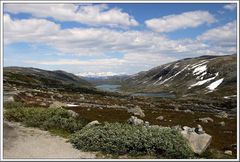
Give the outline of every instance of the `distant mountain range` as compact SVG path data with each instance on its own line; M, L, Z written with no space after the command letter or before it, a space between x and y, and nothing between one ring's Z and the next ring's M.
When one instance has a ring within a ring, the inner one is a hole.
M63 85L75 85L79 87L88 87L92 88L96 85L101 84L118 84L122 85L121 90L128 92L170 92L182 97L184 96L219 97L230 97L237 94L237 54L232 55L220 56L204 56L193 58L188 58L162 65L146 71L140 72L134 75L113 75L113 73L108 73L109 75L104 75L107 73L101 73L97 74L93 73L90 75L85 74L80 77L73 74L62 71L48 71L35 68L13 67L4 67L4 79L3 77L4 84L16 84L26 86L55 87L60 87Z
M123 85L122 89L126 91L151 92L163 92L161 91L173 92L180 96L189 95L203 95L208 94L207 96L211 95L220 96L224 95L227 96L237 95L237 56L235 53L234 55L218 56L203 56L195 58L188 58L173 62L163 65L156 67L147 71L140 72L134 75L128 77L124 79Z
M76 74L77 76L87 78L106 78L114 76L125 75L123 74L116 73L110 72L84 72Z
M64 71L59 70L55 71L51 71L34 68L16 67L4 67L3 72L3 80L5 84L12 84L25 86L40 87L45 87L60 88L64 85L73 85L85 87L90 87L93 85L92 84L83 79L82 79L75 75Z

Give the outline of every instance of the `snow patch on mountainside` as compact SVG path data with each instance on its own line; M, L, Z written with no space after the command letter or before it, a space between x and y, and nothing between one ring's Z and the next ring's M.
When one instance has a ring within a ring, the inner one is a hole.
M187 89L191 89L191 88L196 86L200 86L210 81L215 79L218 75L220 73L215 73L215 76L204 80L199 81L196 83L192 85L189 85L191 86Z
M203 60L199 62L192 65L191 68L194 69L197 67L207 63L208 61Z
M189 67L189 65L187 65L187 66L178 72L174 75L168 78L167 78L159 83L158 85L164 84L166 82L175 77L181 73Z
M162 79L162 76L160 76L158 80L153 83L153 85L154 85Z
M223 82L224 78L222 78L210 84L207 88L211 91L215 90L219 85Z
M198 75L206 71L207 69L207 65L201 65L203 66L199 66L194 69L193 73L194 75Z

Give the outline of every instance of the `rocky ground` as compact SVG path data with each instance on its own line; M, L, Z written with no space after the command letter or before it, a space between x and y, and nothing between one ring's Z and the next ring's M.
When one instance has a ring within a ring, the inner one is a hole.
M29 106L52 107L63 107L75 111L82 117L89 121L97 120L101 122L107 121L110 122L126 122L131 116L135 116L141 120L154 125L159 125L172 127L177 125L184 126L189 126L188 128L196 127L200 124L207 133L212 136L210 148L217 149L223 153L227 151L236 156L236 126L236 113L217 103L208 103L204 100L191 99L158 99L142 97L135 97L119 94L101 94L85 93L77 91L75 92L70 92L66 90L62 91L54 88L42 89L29 88L11 85L11 87L4 87L4 101L14 101L23 102ZM63 156L74 158L94 158L94 155L90 154L78 153L73 149L62 139L57 138L51 139L51 135L41 132L36 133L34 129L21 127L14 125L14 129L4 124L6 130L16 132L5 135L16 140L16 144L10 150L9 147L13 145L9 142L5 143L5 156L19 157L25 153L20 150L26 151L33 146L37 146L38 142L42 144L50 142L49 148L54 152L49 151L45 154L46 150L44 148L43 152L36 150L30 151L29 157L47 157L55 155L62 151L60 148L64 148L65 153L65 148L69 150L69 154L59 154L59 159ZM54 144L60 141L61 147ZM55 142L44 141L45 138ZM17 155L9 155L13 151ZM25 144L26 140L31 142ZM22 146L29 146L22 149ZM59 147L55 151L55 147ZM5 138L4 140L11 141ZM37 138L38 140L33 140Z

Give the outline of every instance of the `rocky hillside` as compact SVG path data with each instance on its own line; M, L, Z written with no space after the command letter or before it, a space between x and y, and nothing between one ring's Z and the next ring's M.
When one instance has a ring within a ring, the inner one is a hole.
M125 79L124 83L123 90L129 91L152 92L161 92L163 91L176 93L179 96L192 96L190 95L207 96L212 95L216 96L227 97L226 98L235 96L237 93L237 56L235 53L234 55L218 56L203 56L195 58L188 58L156 67L148 71L141 72L131 76Z
M4 70L3 77L4 85L12 84L25 86L30 87L38 87L45 88L43 87L49 88L47 87L54 88L60 88L64 85L73 85L83 87L91 87L91 84L88 82L70 73L68 73L64 71L56 70L58 71L50 71L34 68L14 67L4 67L3 72Z

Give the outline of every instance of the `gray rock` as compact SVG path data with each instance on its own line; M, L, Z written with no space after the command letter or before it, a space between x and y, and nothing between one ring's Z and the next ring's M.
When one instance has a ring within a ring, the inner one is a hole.
M232 151L231 150L227 150L223 152L225 153L224 154L228 155L232 155Z
M144 124L144 126L148 126L146 127L150 126L150 123L147 121L145 121Z
M183 126L183 130L187 132L194 132L195 130L195 128L192 128L187 126Z
M51 108L59 108L67 106L65 105L67 104L57 101L56 101L52 102L52 104L48 107Z
M55 95L59 98L62 98L64 96L60 94Z
M161 126L157 125L150 125L149 127L156 129L161 128Z
M183 111L186 113L189 113L194 114L194 112L189 109Z
M43 106L47 106L47 104L43 102L42 102L38 105Z
M223 118L228 118L228 114L224 111L219 112L216 116L216 117Z
M136 118L138 117L132 116L130 116L132 117L128 119L128 123L134 125L143 125L144 123L144 121L143 120Z
M221 122L219 122L220 127L221 126L225 126L225 122L223 121Z
M75 118L79 116L80 115L72 110L67 110L70 115Z
M206 118L199 118L198 120L204 123L213 122L214 120L213 119L209 117L204 117Z
M127 110L129 114L130 113L131 113L136 116L145 117L145 115L143 111L139 106L135 106L134 108L131 108Z
M180 131L182 131L182 129L180 125L175 125L177 126L173 126L170 128Z
M25 95L29 97L33 97L34 96L30 93L25 93Z
M165 118L162 116L160 116L155 119L159 120L163 120Z
M3 101L6 102L14 102L15 101L13 96L4 95L3 97Z
M86 125L85 127L90 127L101 124L101 123L96 120L95 120L91 122Z
M195 132L198 134L204 134L205 132L202 127L201 125L197 125L197 129L196 127Z
M185 128L181 133L185 139L186 139L189 145L193 151L195 153L200 155L201 154L205 151L210 144L212 139L212 136L209 135L205 133L201 134L198 134L194 131L188 131L193 129L188 129L190 128L185 126Z

